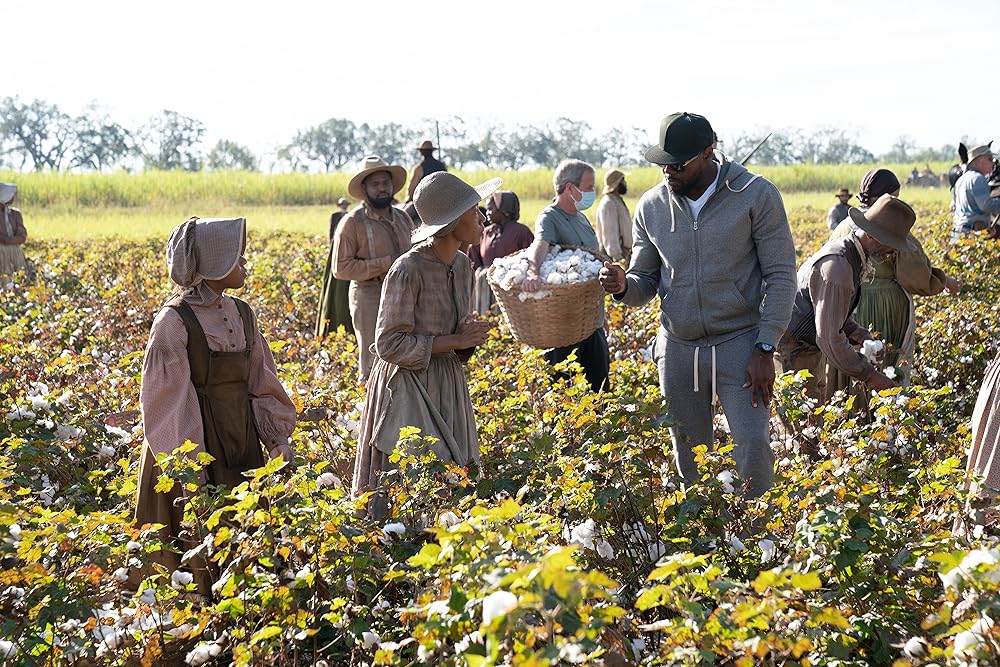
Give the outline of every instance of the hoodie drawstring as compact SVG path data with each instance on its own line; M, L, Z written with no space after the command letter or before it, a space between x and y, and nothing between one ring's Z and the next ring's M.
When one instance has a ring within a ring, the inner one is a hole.
M711 401L713 408L717 405L717 358L716 345L711 345ZM694 353L693 372L694 381L693 382L693 392L699 393L699 347L695 347Z
M751 184L756 180L761 177L759 174L754 174L746 184L738 189L734 189L730 184L730 180L726 180L725 183L726 187L732 192L736 193L740 193L744 191Z

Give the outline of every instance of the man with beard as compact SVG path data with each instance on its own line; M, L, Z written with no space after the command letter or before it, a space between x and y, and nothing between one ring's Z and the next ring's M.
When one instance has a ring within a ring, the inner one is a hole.
M697 114L675 113L662 120L658 144L647 149L645 159L661 166L665 179L644 194L638 203L634 222L632 259L628 271L606 262L600 276L604 289L626 305L641 306L658 294L660 301L660 326L654 347L661 389L675 422L672 432L676 462L686 483L699 479L692 448L700 443L712 446L715 397L719 397L735 443L734 457L749 498L763 494L771 485L774 457L770 448L769 419L775 372L772 355L789 318L795 286L795 252L790 228L781 198L774 185L714 151L715 134L708 120Z
M874 275L874 264L890 261L897 250L908 250L907 235L915 220L915 213L909 205L890 194L884 194L866 211L850 208L849 219L856 227L849 236L830 241L804 263L798 273L798 287L794 300L791 319L779 345L779 358L783 371L809 370L812 376L806 384L807 394L821 402L829 401L837 384L828 380L837 370L866 384L869 389L881 391L896 385L857 350L872 334L851 317L860 299L860 286L865 277Z
M631 218L623 197L628 192L624 173L616 169L611 169L604 177L605 188L597 210L597 232L602 251L616 261L629 260L632 247L632 227Z
M410 237L412 225L406 213L392 206L393 197L403 186L406 180L406 170L400 166L387 164L378 156L369 156L364 159L359 172L349 182L348 193L363 203L343 217L334 234L333 271L337 279L350 280L349 294L350 312L359 348L359 374L362 381L366 381L374 362L374 356L370 348L374 340L383 279L393 262L411 247Z

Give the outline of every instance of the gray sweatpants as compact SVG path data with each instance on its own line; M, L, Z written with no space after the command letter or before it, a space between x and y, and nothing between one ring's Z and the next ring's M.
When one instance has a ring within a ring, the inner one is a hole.
M712 392L713 380L713 346L697 347L669 341L661 326L654 347L654 355L659 371L661 390L675 423L671 431L678 470L687 483L696 481L699 477L692 450L693 446L700 444L714 445ZM757 409L751 405L751 388L742 388L746 380L746 370L759 332L755 329L714 347L715 357L715 388L732 433L737 470L743 480L749 482L747 497L757 497L770 488L773 474L774 456L770 446L769 427L770 407L759 400Z

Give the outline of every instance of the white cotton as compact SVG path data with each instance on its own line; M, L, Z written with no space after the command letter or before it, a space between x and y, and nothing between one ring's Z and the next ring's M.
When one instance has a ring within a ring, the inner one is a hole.
M317 477L317 488L321 489L326 488L334 488L342 485L341 479L331 472L324 472Z
M746 548L743 542L736 536L732 535L729 539L731 550L734 554L739 553L745 550Z
M202 643L197 646L187 654L185 660L188 664L196 666L204 664L213 658L218 656L221 651L221 647L215 643Z
M129 576L129 567L120 567L113 572L112 577L113 580L119 583L123 583L127 581Z
M716 479L722 484L723 490L727 493L735 493L735 488L733 484L734 476L732 472L728 470L724 470L717 474Z
M593 519L587 519L586 521L572 528L570 534L569 544L574 545L579 545L592 550L595 548L594 541L596 525Z
M438 518L439 525L445 528L449 528L461 522L461 519L453 511L444 511Z
M493 593L485 597L482 604L483 610L483 624L488 625L496 618L507 615L511 611L517 607L518 601L517 596L510 592L501 590Z
M373 646L380 643L381 639L379 635L373 632L369 631L362 632L362 647L365 649L371 648Z
M896 379L897 375L897 372L894 366L889 366L884 369L883 373L885 374L887 378L892 379Z
M171 574L171 586L177 590L182 590L184 589L193 582L193 574L189 572L177 570Z
M156 601L155 591L151 588L145 588L139 597L139 602L149 605L153 605Z
M17 646L12 642L8 640L0 640L0 658L11 658L16 656L18 652Z
M761 552L761 564L766 564L775 558L776 554L776 546L773 540L764 538L758 541L757 545Z
M406 531L406 528L404 524L400 522L392 522L386 524L382 529L383 533L388 534L404 535Z
M126 545L126 549L130 552L136 552L142 550L142 544L136 541L129 541Z
M116 450L113 446L105 444L106 445L102 445L99 451L99 458L103 460L109 460L115 457L116 453Z
M22 532L21 528L17 523L9 525L8 531L11 537L15 540L20 540Z
M603 540L597 543L596 549L597 553L603 558L610 559L614 557L614 551L612 547L608 541Z
M884 351L885 347L883 342L880 340L867 340L862 343L861 354L872 363L875 363L879 354Z

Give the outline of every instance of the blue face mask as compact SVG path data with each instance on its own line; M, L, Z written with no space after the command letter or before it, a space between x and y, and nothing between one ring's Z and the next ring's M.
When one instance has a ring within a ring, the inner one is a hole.
M575 206L578 211L586 210L592 206L596 199L596 191L591 191L585 192L581 191L582 197L580 201L575 201Z

